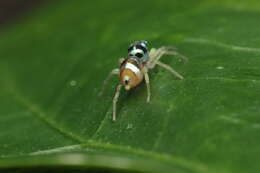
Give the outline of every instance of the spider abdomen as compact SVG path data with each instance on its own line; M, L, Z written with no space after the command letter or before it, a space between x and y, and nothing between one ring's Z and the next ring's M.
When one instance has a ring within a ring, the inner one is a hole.
M126 90L128 90L135 87L136 86L143 80L143 73L141 71L142 66L135 60L131 58L127 59L126 60L126 61L122 63L120 70L120 80L123 85L124 85Z

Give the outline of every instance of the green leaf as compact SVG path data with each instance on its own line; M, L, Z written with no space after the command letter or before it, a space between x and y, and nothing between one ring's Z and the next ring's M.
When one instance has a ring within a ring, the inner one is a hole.
M260 139L260 46L259 31L260 5L259 1L237 1L229 0L215 1L205 0L195 1L189 0L177 1L87 1L82 0L56 2L36 10L16 24L1 32L0 47L0 133L0 170L8 172L47 172L51 169L57 172L84 172L88 170L94 172L176 172L185 173L189 172L204 173L227 172L246 173L259 171ZM98 96L103 81L109 72L118 66L118 58L126 56L128 46L131 42L142 39L148 40L151 47L159 47L163 45L175 45L180 52L190 58L186 64L173 56L164 56L162 60L184 76L185 80L178 80L167 71L158 67L149 72L151 87L151 103L146 104L146 86L142 84L129 92L121 91L118 107L118 120L112 123L112 100L118 79L111 80L103 96Z

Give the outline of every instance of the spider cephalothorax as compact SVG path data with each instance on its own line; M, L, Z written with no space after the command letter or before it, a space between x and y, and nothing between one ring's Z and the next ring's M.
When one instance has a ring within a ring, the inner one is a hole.
M149 58L148 45L147 41L141 40L143 41L137 41L131 44L128 49L128 55L129 57L133 57L138 59L142 62L144 62L148 61Z

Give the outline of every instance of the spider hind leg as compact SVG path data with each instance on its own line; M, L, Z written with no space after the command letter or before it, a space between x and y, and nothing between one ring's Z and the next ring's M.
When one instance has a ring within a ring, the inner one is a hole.
M99 96L102 96L105 89L107 85L107 84L111 78L111 77L115 75L119 75L119 69L117 68L115 69L114 69L110 72L105 80L104 80L102 88L99 94Z

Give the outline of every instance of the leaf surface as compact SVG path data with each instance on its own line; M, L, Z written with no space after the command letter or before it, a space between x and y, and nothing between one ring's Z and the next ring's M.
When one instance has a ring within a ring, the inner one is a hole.
M260 46L259 31L260 5L259 1L193 1L189 0L179 1L112 1L79 1L57 2L38 10L1 33L0 46L0 71L1 75L0 106L0 169L8 171L18 168L21 173L25 169L33 172L39 166L43 172L54 167L59 170L73 171L74 166L79 171L90 170L94 171L143 172L195 172L199 173L230 172L245 173L259 171L260 137ZM151 87L151 103L146 104L146 86L142 84L129 92L121 91L118 107L118 120L112 123L112 100L118 79L114 78L109 83L103 96L98 96L103 81L109 72L118 66L118 58L127 56L127 47L131 42L143 39L148 40L151 48L166 45L175 45L180 52L190 58L186 63L173 56L164 56L162 60L184 76L185 80L178 80L167 71L158 67L149 72Z

